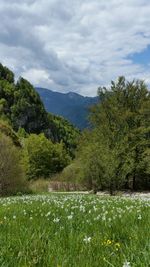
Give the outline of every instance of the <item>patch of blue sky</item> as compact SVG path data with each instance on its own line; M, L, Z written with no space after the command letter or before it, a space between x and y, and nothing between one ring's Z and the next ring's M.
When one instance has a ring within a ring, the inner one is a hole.
M150 45L148 45L146 49L145 49L141 52L135 53L129 56L128 59L131 59L134 64L139 64L147 66L150 66Z

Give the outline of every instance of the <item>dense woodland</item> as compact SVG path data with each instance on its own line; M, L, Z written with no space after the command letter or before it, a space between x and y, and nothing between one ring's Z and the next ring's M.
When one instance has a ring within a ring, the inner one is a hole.
M41 178L48 178L60 171L71 162L75 155L75 150L80 132L66 120L64 118L47 113L41 100L38 94L30 83L21 77L15 84L13 72L0 64L0 195L6 194L12 191L22 191L22 176L24 181ZM15 154L18 160L14 160ZM28 186L24 186L25 192ZM17 172L17 169L22 170ZM14 180L18 177L16 181Z
M16 83L12 71L0 64L0 195L5 195L30 192L28 184L33 180L37 180L43 177L46 181L53 180L66 181L72 183L78 183L85 189L96 191L101 190L109 190L112 195L117 190L150 190L150 93L147 87L143 81L135 80L130 82L126 81L124 77L119 77L117 82L112 82L110 88L99 88L98 93L99 99L98 103L91 107L89 119L92 125L91 129L83 131L82 133L63 118L46 112L43 104L38 94L30 83L21 77Z

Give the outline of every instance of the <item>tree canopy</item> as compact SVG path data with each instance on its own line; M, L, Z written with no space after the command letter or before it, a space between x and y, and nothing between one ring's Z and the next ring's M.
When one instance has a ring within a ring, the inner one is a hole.
M85 176L90 178L91 186L98 188L109 188L111 192L116 189L121 188L121 186L135 190L150 188L150 174L148 168L148 162L150 142L150 93L147 87L143 81L135 80L130 82L126 81L124 77L119 77L118 82L111 82L111 88L107 88L103 87L98 89L98 93L100 98L100 102L92 108L91 114L91 118L94 128L84 139L85 140L80 143L79 156L84 163Z

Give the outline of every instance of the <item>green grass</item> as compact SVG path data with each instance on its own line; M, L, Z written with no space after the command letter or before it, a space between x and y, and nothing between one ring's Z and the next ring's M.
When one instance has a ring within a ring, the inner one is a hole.
M100 197L84 195L76 195L53 194L49 195L44 195L4 198L0 199L0 267L30 267L34 266L43 267L103 267L107 266L122 267L126 260L129 262L131 267L148 267L150 262L149 260L150 250L149 244L150 240L149 224L150 220L150 202L146 201L128 199L116 197Z

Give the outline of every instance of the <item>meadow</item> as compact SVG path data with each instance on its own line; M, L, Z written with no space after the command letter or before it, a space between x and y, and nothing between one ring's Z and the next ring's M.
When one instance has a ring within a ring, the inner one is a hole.
M0 267L31 267L35 266L42 267L107 267L111 266L118 267L146 267L150 266L150 233L149 229L150 215L150 201L137 199L129 199L122 197L101 197L92 195L72 194L51 194L47 195L38 195L2 198L0 200Z

